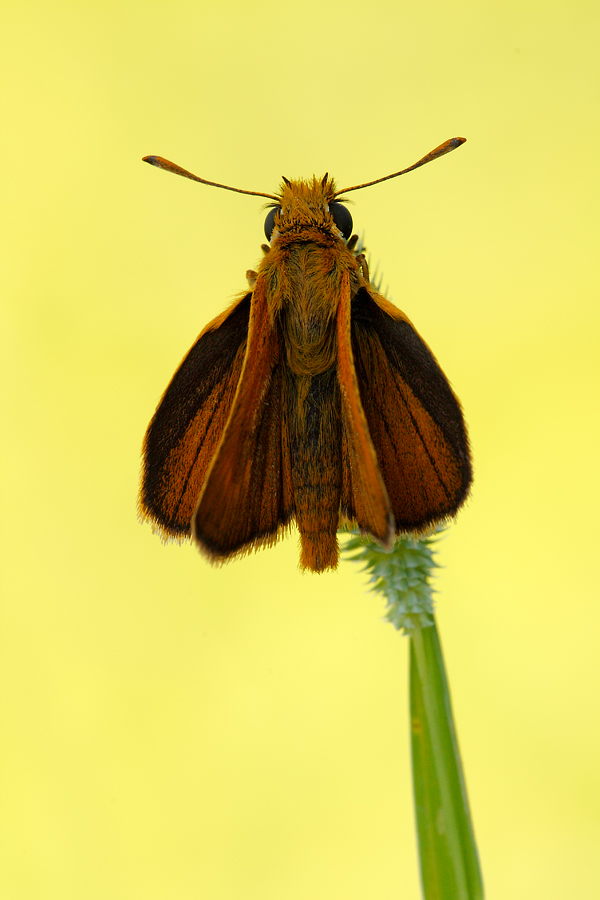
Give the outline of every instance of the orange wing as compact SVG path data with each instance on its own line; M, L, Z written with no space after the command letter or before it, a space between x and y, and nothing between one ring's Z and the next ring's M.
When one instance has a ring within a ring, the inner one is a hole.
M356 352L351 343L353 307L350 297L349 275L345 273L342 279L340 300L337 317L338 374L341 397L342 442L342 477L341 512L348 519L356 523L361 531L371 535L382 544L388 546L393 542L394 523L388 496L378 465L376 450L370 432L368 416L364 414L365 399L360 396L354 356Z
M218 447L229 416L242 369L247 339L251 300L251 294L247 293L225 312L206 327L177 370L165 392L146 433L143 451L143 471L139 505L142 517L151 521L164 538L190 535L192 518L209 465Z
M386 487L398 532L419 531L456 513L466 498L472 479L468 439L460 405L434 356L404 314L372 289L360 288L352 302L352 345L358 386L380 472Z
M207 475L193 518L193 535L202 550L215 562L223 561L252 549L273 544L293 515L293 498L288 440L282 417L282 375L279 336L276 325L272 323L268 311L264 278L259 275L253 293L248 332L248 344L236 394L224 433Z

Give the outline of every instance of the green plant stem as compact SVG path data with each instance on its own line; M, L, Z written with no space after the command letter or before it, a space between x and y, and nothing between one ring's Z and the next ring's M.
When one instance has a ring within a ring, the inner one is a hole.
M435 624L411 632L410 675L410 689L412 736L413 779L423 892L426 900L483 900L483 886L453 718L448 684L438 632Z

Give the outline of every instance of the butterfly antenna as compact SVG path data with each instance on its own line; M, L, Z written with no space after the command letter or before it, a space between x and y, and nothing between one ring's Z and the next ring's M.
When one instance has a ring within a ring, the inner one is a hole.
M207 180L195 175L174 163L166 159L159 156L148 156L143 158L144 161L156 167L204 184L227 190L249 195L264 197L278 201L278 196L260 192L245 190Z
M381 178L376 179L372 181L355 185L336 192L335 196L359 189L371 186L407 173L448 153L455 149L465 142L466 138L460 137L456 137L446 141L442 144L435 148L417 162L409 167Z

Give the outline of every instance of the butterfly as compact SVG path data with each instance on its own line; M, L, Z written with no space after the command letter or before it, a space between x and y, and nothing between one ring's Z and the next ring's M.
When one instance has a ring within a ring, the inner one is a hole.
M292 181L284 178L277 195L243 190L205 180L158 156L145 157L150 164L209 185L267 198L271 201L265 224L266 243L258 270L247 272L249 287L228 308L205 327L172 378L149 425L144 441L140 512L164 538L190 537L210 560L220 564L259 547L271 546L295 521L301 537L300 568L317 572L337 567L339 555L337 531L346 522L390 548L398 534L421 533L455 515L467 497L472 479L469 444L461 407L437 361L406 315L374 288L342 194L401 175L447 153L464 143L464 138L451 138L405 170L339 191L331 177Z

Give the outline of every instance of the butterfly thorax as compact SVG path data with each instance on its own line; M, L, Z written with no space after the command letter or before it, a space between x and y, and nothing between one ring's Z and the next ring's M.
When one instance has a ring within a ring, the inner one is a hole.
M339 301L343 272L349 271L354 294L358 287L360 273L355 257L348 249L329 212L328 203L333 199L335 188L332 180L313 181L282 184L280 210L275 220L271 246L261 266L268 289L267 299L271 318L279 321L289 368L297 375L315 375L326 371L336 364L335 319Z

